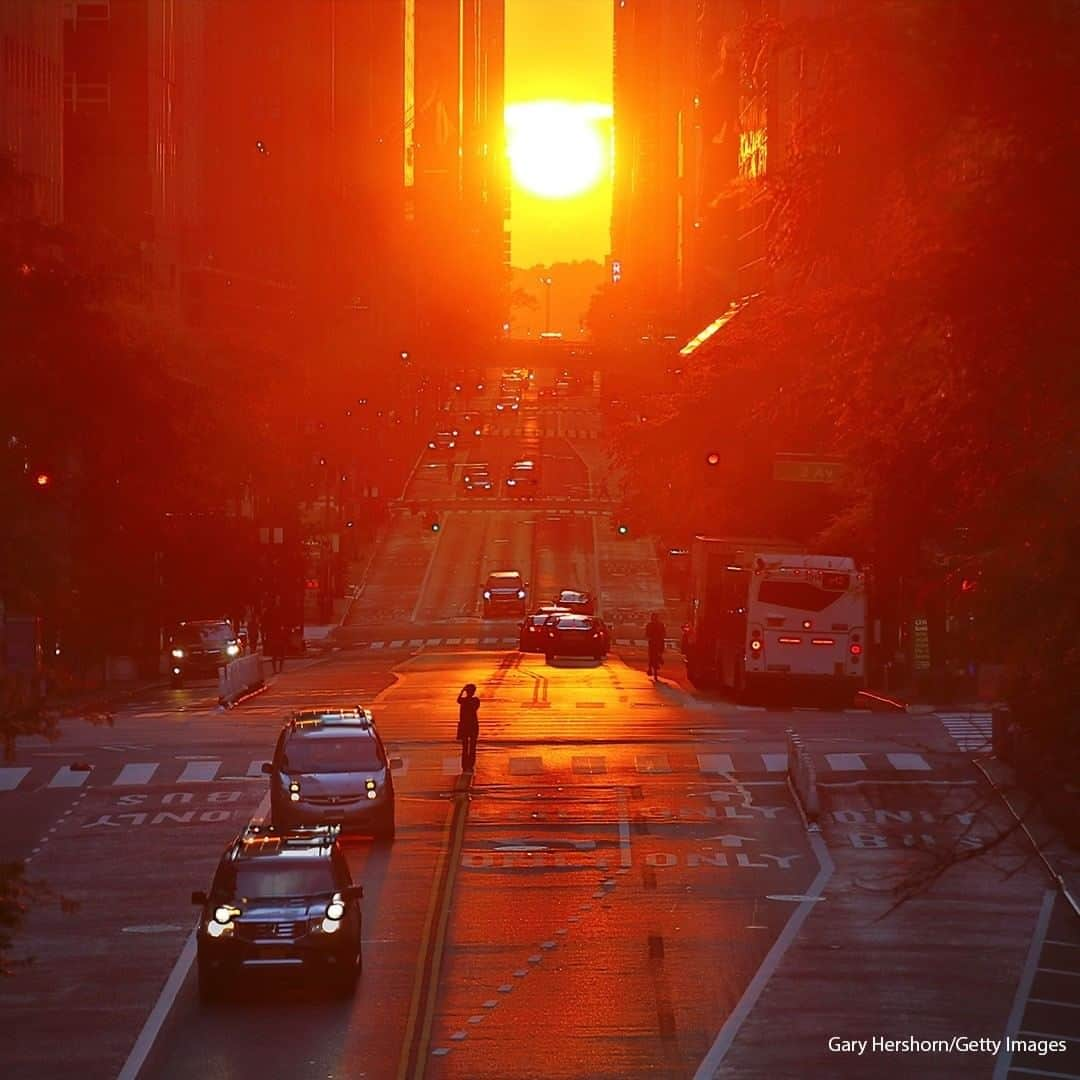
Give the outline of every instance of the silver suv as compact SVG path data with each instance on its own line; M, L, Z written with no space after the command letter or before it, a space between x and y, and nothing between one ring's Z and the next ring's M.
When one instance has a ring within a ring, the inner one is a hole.
M523 581L518 571L502 571L489 574L482 593L484 618L499 612L508 612L515 615L524 616L526 609L527 584Z
M261 770L270 777L271 815L275 829L334 824L364 832L389 841L395 835L395 800L392 776L385 748L374 726L371 711L358 707L344 710L306 710L295 714L284 727L277 741L273 761L264 763Z

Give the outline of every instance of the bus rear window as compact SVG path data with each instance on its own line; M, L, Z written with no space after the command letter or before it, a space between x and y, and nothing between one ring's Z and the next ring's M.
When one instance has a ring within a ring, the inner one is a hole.
M758 600L763 603L796 610L817 612L825 609L839 599L837 591L829 591L807 581L763 580L758 589Z

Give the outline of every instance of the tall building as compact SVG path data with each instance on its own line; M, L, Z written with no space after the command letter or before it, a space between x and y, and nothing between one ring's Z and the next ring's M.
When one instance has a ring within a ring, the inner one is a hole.
M406 40L412 53L406 60L406 71L412 75L405 92L412 105L406 110L407 200L412 223L419 333L424 347L458 361L476 357L476 350L496 341L507 316L509 291L508 188L505 160L504 107L504 0L408 0Z
M759 37L761 48L742 56L739 75L738 168L741 189L737 246L737 283L741 296L770 290L778 283L768 259L770 240L768 203L765 195L771 175L776 176L787 164L795 128L817 86L822 58L811 53L806 47L790 45L774 34ZM743 0L746 20L761 27L781 28L797 20L823 16L838 6L837 0Z
M202 69L202 0L64 0L64 220L109 240L144 281L148 299L174 306L178 303L185 214L189 213L194 172L197 167L201 102L199 87Z
M614 67L613 86L615 150L612 221L612 259L620 265L620 287L633 295L642 319L662 334L679 310L685 272L685 231L688 221L687 140L693 96L692 71L686 62L695 40L696 0L621 0L614 8Z
M35 219L51 225L60 222L63 211L63 0L5 0L0 5L0 221Z
M187 268L196 314L209 325L243 325L276 338L283 330L311 335L313 317L329 336L353 335L371 343L400 337L394 325L403 292L403 226L404 0L205 0L205 67L200 220L192 235Z

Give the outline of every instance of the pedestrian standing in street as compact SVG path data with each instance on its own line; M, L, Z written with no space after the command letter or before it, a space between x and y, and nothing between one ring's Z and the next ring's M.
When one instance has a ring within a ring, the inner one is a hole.
M260 621L257 609L252 608L248 621L248 645L249 651L253 653L258 650L260 631Z
M462 772L472 771L475 765L477 744L479 732L478 712L480 701L476 694L476 685L469 683L464 686L457 697L459 708L459 719L457 729L457 739L462 743Z
M654 612L645 628L645 635L648 646L648 675L654 679L658 679L660 670L663 660L663 651L666 640L666 628L660 618L658 613Z
M265 635L266 650L270 653L273 673L280 673L284 668L287 640L287 632L283 620L275 614L272 618Z

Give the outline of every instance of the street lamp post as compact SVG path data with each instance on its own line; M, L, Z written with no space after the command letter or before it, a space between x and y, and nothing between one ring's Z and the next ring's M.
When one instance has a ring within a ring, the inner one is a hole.
M546 275L540 278L540 283L545 286L545 333L550 332L551 294L552 278Z

